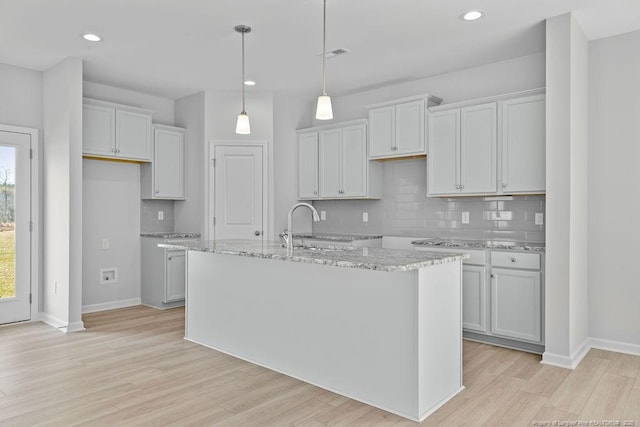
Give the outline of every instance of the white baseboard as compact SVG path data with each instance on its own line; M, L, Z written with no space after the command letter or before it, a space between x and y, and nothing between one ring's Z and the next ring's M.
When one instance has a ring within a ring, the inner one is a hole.
M591 348L595 348L603 350L640 356L640 345L591 337L587 337L578 350L574 352L571 357L551 353L544 351L541 363L553 366L569 369L575 369Z
M43 322L65 333L69 333L74 332L85 330L84 323L80 321L69 323L63 321L47 313L42 312L38 314L38 320Z
M636 344L628 343L591 337L590 338L590 347L609 351L623 353L640 356L640 345Z
M122 300L98 304L86 305L82 307L82 313L90 313L108 310L128 307L132 306L141 305L141 298L136 298L132 299Z

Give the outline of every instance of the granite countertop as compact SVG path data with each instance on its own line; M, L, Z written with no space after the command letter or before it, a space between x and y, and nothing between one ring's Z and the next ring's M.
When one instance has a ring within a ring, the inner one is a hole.
M220 240L216 241L201 241L185 242L173 244L169 242L158 244L159 247L171 249L179 249L277 260L318 264L350 268L355 268L389 272L414 270L419 268L451 262L468 258L468 255L439 253L424 251L385 249L377 248L331 247L318 248L304 247L295 247L292 256L287 255L287 251L281 242L245 240Z
M545 252L545 243L539 242L526 242L510 241L488 240L474 240L452 239L429 238L412 241L411 243L417 246L430 247L447 248L492 249L526 251L530 251Z
M326 233L294 233L293 236L296 239L313 239L331 241L351 242L361 240L365 240L382 239L382 235L364 235L348 234Z
M161 238L166 239L191 239L200 238L200 233L190 233L168 232L149 232L147 233L141 233L140 236L143 237Z

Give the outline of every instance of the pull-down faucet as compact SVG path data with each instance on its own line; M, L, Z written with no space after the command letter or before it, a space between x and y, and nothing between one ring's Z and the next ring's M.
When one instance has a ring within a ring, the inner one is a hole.
M287 255L292 255L293 251L293 231L292 229L293 213L298 207L305 206L311 210L314 222L319 222L320 218L316 209L311 205L307 203L302 202L294 205L291 209L288 214L288 220L286 233L280 234L285 241L287 246Z

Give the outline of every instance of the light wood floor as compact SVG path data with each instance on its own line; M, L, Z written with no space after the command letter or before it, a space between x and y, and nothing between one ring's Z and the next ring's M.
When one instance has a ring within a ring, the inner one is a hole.
M87 331L65 335L42 323L19 324L0 328L0 425L18 426L125 425L315 426L332 425L364 426L387 425L417 425L407 420L288 377L183 340L183 309L159 311L144 306L84 315ZM477 343L464 342L464 382L467 388L426 420L425 426L532 426L534 421L569 420L630 420L640 427L640 357L592 350L575 371L540 365L538 356Z

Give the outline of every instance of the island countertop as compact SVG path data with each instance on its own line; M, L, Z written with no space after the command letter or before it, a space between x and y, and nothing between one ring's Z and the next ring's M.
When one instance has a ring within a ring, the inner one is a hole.
M169 242L161 243L157 246L170 249L179 249L249 257L316 264L390 272L399 271L408 271L430 266L467 259L468 255L440 253L423 251L371 248L339 247L295 247L292 255L288 255L281 242L269 241L239 240L200 241L173 243Z
M425 247L467 249L493 249L519 251L545 252L545 243L541 242L527 242L517 241L495 240L476 240L454 239L432 238L416 239L410 243L416 246Z

